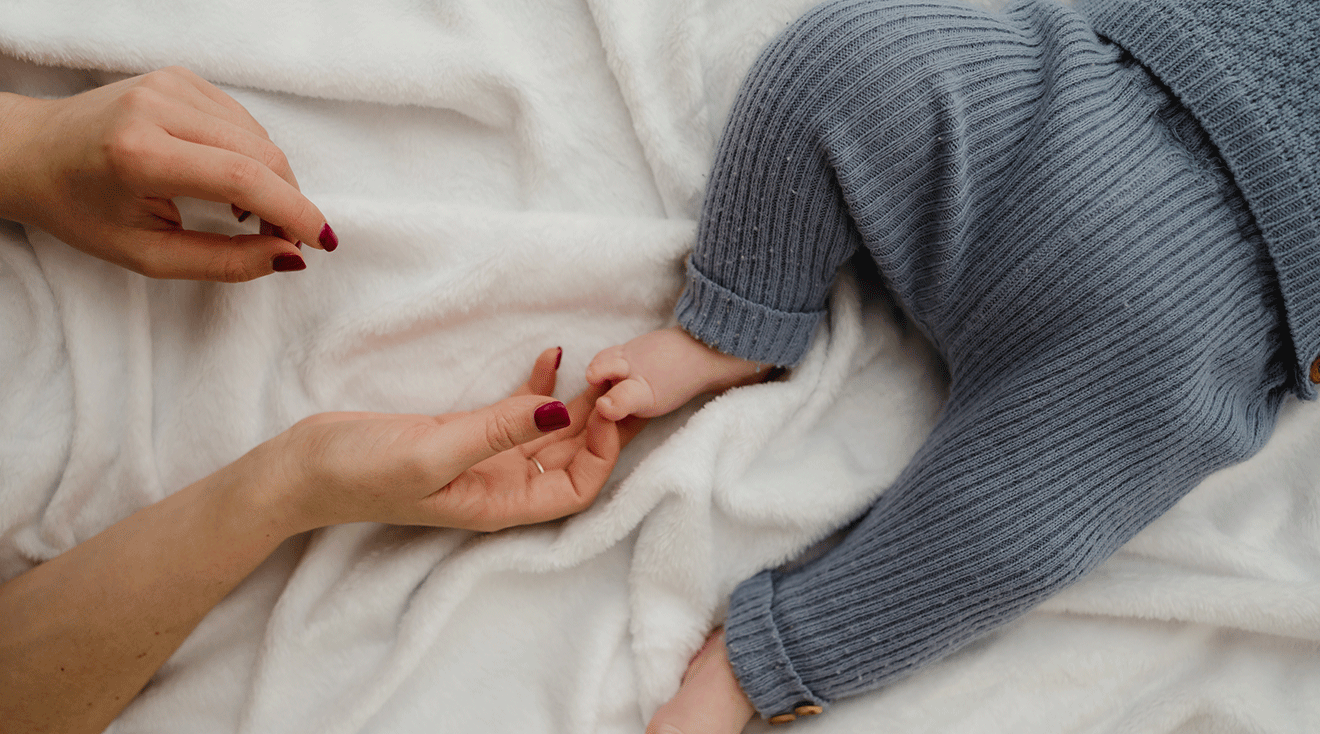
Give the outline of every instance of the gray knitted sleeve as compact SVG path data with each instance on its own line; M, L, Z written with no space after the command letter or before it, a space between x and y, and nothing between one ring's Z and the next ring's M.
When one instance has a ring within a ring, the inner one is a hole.
M741 357L791 366L806 349L839 266L859 251L873 256L888 287L930 336L950 368L952 394L933 432L899 477L830 553L792 572L766 571L738 587L731 602L726 639L736 674L763 716L881 686L1009 621L1093 568L1209 473L1255 453L1272 430L1282 396L1294 385L1272 263L1248 209L1197 122L1121 49L1095 36L1084 19L1060 5L1030 3L1000 15L948 2L830 2L802 18L766 51L743 86L718 153L685 291L676 310L681 324L699 339Z

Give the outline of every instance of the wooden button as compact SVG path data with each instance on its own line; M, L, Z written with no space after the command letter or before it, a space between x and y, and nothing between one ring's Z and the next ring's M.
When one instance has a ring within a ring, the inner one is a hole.
M811 716L821 714L823 711L823 707L816 705L801 705L795 708L794 713L798 716Z
M1310 367L1309 379L1315 384L1320 384L1320 357L1317 357Z
M774 725L790 723L797 718L795 714L791 713L786 713L778 715L772 717L768 720L770 724Z

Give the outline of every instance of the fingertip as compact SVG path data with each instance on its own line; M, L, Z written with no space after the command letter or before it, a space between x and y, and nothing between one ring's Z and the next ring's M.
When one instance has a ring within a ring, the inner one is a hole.
M560 401L554 400L537 407L533 413L534 422L538 430L545 432L549 432L561 429L571 425L571 417L566 405Z
M293 253L280 253L272 258L272 268L274 272L289 272L300 271L306 269L306 263L300 255Z
M333 252L339 246L339 238L328 223L323 223L317 239L318 243L325 252Z
M534 363L538 367L543 367L551 372L557 371L561 363L563 351L561 347L552 347L541 352Z

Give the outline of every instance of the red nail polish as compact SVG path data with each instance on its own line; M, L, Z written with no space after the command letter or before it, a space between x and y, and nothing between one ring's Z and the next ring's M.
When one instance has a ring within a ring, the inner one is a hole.
M534 412L534 420L538 429L544 432L549 432L563 428L571 424L571 419L566 407L561 401L552 401L537 408Z
M332 252L338 247L338 238L328 223L323 225L323 227L318 237L318 242L326 252Z
M282 253L274 257L272 261L273 270L277 272L303 271L306 267L305 261L299 255L286 253Z
M554 370L558 370L562 361L563 351L562 347L559 346L556 358L554 364Z

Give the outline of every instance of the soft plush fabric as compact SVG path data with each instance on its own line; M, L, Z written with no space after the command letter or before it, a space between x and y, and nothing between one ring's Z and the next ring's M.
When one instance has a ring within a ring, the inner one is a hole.
M517 386L540 349L565 347L558 397L574 395L594 352L671 322L717 141L738 87L759 51L815 0L444 0L255 0L121 3L12 0L0 7L0 88L54 96L169 64L183 64L232 94L267 128L342 239L334 254L303 249L309 269L235 286L150 281L72 251L40 232L0 222L0 574L6 579L220 466L312 411L345 409L443 411L483 405ZM331 528L293 539L215 609L110 729L114 734L451 733L638 734L652 710L668 697L738 583L794 557L858 515L893 481L929 432L947 393L942 367L918 332L894 317L866 278L842 277L805 359L782 381L737 390L650 425L630 449L599 502L575 519L487 536L366 524ZM1211 477L1094 572L1017 622L896 684L834 704L828 714L794 724L794 732L1166 733L1220 729L1309 734L1320 715L1320 593L1320 410L1289 398L1274 436L1256 458ZM236 225L226 206L182 201L186 222L221 231L255 231L255 222Z
M1320 340L1320 242L1314 237L1317 117L1300 118L1318 102L1302 82L1308 66L1280 69L1266 47L1238 48L1232 64L1262 73L1214 76L1215 67L1195 66L1197 89L1216 88L1193 115L1121 47L1097 36L1085 18L1055 3L1020 4L998 15L954 2L848 0L824 4L789 29L757 62L732 113L715 165L678 318L695 337L744 359L792 365L804 354L840 267L859 253L874 259L884 283L949 363L952 391L941 418L913 461L839 546L800 569L760 574L734 592L727 639L738 677L764 716L882 686L1008 622L1093 569L1210 473L1253 455L1270 435L1284 394L1315 395L1308 372ZM1151 11L1141 43L1182 53L1190 34L1202 34L1201 54L1229 56L1212 42L1237 27L1212 18L1185 26ZM1320 13L1309 3L1292 14L1281 4L1242 21L1247 27L1276 33L1275 45L1303 48L1320 37ZM1230 139L1231 173L1198 120ZM1277 107L1261 111L1258 98L1291 81L1303 92L1271 96ZM1236 180L1252 181L1253 207L1240 194ZM1292 156L1254 158L1268 144ZM1184 11L1198 18L1209 11L1195 4Z

